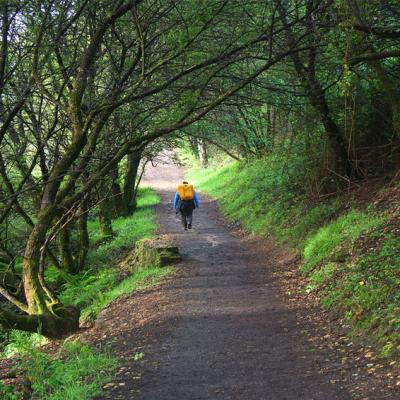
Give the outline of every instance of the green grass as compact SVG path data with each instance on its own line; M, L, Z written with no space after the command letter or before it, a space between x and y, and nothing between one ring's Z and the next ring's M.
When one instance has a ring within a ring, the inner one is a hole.
M315 231L336 214L341 204L336 200L318 204L308 204L300 185L291 183L293 176L282 174L281 158L255 160L250 163L244 164L234 162L222 167L206 170L194 169L189 172L188 179L195 183L196 187L218 199L223 213L230 221L239 221L250 233L267 236L271 235L281 243L287 243L295 247L302 247L309 233Z
M0 398L3 400L19 400L23 399L22 394L23 393L16 392L14 387L11 385L7 385L3 384L0 380Z
M20 357L18 367L31 384L32 390L32 400L83 400L90 399L101 393L101 386L110 381L117 366L116 360L106 351L98 352L93 350L90 346L82 344L78 341L65 341L59 350L56 355L47 354L30 345L28 340L19 344L20 352Z
M10 357L24 353L28 353L30 348L38 348L48 343L48 339L42 335L37 333L30 333L16 330L12 330L9 334L9 339L8 343L4 348L2 355L6 357Z
M120 259L125 252L132 248L135 242L140 239L154 236L157 226L155 219L154 206L159 203L160 199L151 188L140 188L138 196L138 208L132 216L113 219L112 223L115 234L113 238L103 242L99 227L99 223L97 219L88 221L88 228L91 245L91 248L88 254L85 270L75 276L64 273L62 279L67 282L63 287L60 297L64 298L65 304L84 305L88 300L92 298L93 292L109 286L116 278L116 260ZM60 280L60 274L54 267L50 266L46 271L46 281L50 283L56 282ZM64 293L71 286L77 288L75 295L79 296L72 303L68 295ZM87 286L82 287L82 281L86 282ZM98 280L98 284L94 283Z
M100 311L121 295L154 284L164 277L172 272L172 268L151 268L136 272L121 282L118 281L118 272L116 268L116 262L128 249L132 249L134 244L137 240L154 236L156 226L153 206L160 201L151 189L142 189L139 194L138 203L138 208L132 216L113 220L113 228L116 234L111 240L90 251L88 258L88 268L74 277L72 282L68 282L64 285L60 294L60 299L63 304L79 306L82 310L81 320L94 319ZM89 228L93 243L101 237L96 235L99 230L97 221L92 221Z
M115 235L111 240L106 242L89 252L88 259L88 264L97 268L102 265L106 264L113 260L120 255L120 252L131 248L133 243L139 239L153 236L157 226L156 226L153 206L159 203L160 199L151 188L141 188L139 191L137 209L133 215L129 217L123 217L112 220L113 228ZM102 238L99 227L99 223L97 219L88 222L88 228L92 244L98 243Z
M302 267L302 272L307 273L319 263L328 257L332 257L340 245L344 243L350 243L359 237L361 233L366 232L372 227L378 226L383 221L383 217L371 213L367 213L356 210L351 211L342 215L330 223L319 229L318 232L308 238L303 252L304 260L305 261Z
M337 271L337 276L323 292L324 297L323 302L327 307L333 307L341 311L347 320L351 323L354 335L367 332L371 343L377 344L382 356L400 355L400 294L399 290L400 284L400 238L392 233L385 232L385 225L375 227L370 236L375 236L376 242L372 244L366 249L362 247L356 256Z
M319 269L317 269L310 274L309 278L309 282L306 287L306 291L309 293L318 289L328 281L334 274L337 269L337 265L332 262L328 262L330 263L325 264Z
M59 298L63 304L77 306L82 309L82 318L95 318L102 307L106 306L116 297L110 293L115 293L116 287L122 287L118 280L118 273L116 264L127 251L133 248L135 242L140 239L152 237L157 227L153 206L160 201L152 189L146 188L139 191L138 208L132 216L112 220L115 237L95 247L101 238L98 221L89 221L89 234L91 239L92 247L88 254L87 265L86 269L74 276L67 276L67 282L62 286ZM146 281L153 277L156 278L164 275L168 270L162 271L154 267L148 271L131 276L126 279L136 283L132 287L132 291L142 280ZM57 281L59 277L58 273L54 268L49 268L46 273L46 279L51 282Z
M92 247L88 255L87 268L75 276L65 275L66 281L62 286L59 295L61 302L66 305L75 305L81 309L81 321L95 319L98 313L123 294L153 286L162 279L173 272L173 267L159 267L147 268L136 272L121 281L118 276L117 263L132 248L137 240L154 236L156 227L154 207L160 200L151 189L140 189L138 200L138 209L132 216L113 220L113 228L116 234L112 239L102 243L97 221L89 221L89 231ZM33 394L31 399L50 400L83 400L92 398L100 393L102 385L110 379L116 367L116 361L110 354L96 352L88 346L75 342L65 342L56 356L46 354L39 348L48 341L42 336L13 330L7 339L9 343L3 352L4 356L20 356L19 367L32 384ZM11 387L0 386L0 395L6 400L16 400L20 398ZM59 281L59 272L53 268L47 268L46 279L50 283Z
M250 233L265 236L272 236L280 243L290 245L304 256L300 271L308 277L308 284L303 288L307 293L318 291L325 307L337 310L351 326L351 333L368 343L376 345L382 356L400 355L400 239L397 232L388 234L386 226L390 216L376 210L372 205L360 211L354 203L353 208L344 207L341 197L316 203L310 202L304 190L307 185L307 177L298 161L282 170L283 158L272 156L268 158L242 163L233 163L204 170L192 168L186 176L197 188L218 200L221 210L228 220L238 222ZM363 238L372 241L368 246L363 245Z
M168 267L160 268L160 266L139 271L130 276L119 283L114 280L108 285L102 288L102 290L98 291L86 307L82 309L81 320L95 319L100 311L105 308L113 301L124 294L147 288L153 286L164 278L173 272L173 267Z

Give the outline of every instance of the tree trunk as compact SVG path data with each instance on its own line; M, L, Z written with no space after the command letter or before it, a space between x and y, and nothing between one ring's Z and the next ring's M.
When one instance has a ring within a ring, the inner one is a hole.
M23 268L23 276L25 296L28 306L28 313L31 315L39 315L49 313L51 313L51 309L52 301L41 284L39 279L40 267L40 248L44 245L46 233L49 225L54 216L52 210L47 209L40 212L37 223L32 230L27 242L24 255Z
M274 106L271 106L269 111L270 125L270 132L269 137L272 144L271 147L273 148L275 145L277 141L277 134L279 127L277 130L277 112ZM279 125L279 120L278 123Z
M59 237L59 246L61 258L62 265L67 272L74 275L79 272L76 264L72 254L70 242L70 234L69 227L65 226L64 228L60 230Z
M49 338L60 339L69 334L76 332L79 328L79 322L80 312L78 308L74 307L66 307L58 306L53 309L53 314L48 313L39 315L22 315L10 312L6 310L0 310L0 328L4 330L9 330L14 329L41 334Z
M103 237L109 237L113 236L114 232L113 231L111 218L110 205L109 199L103 199L99 204L98 214L99 218L100 231Z
M349 177L353 176L355 172L349 160L346 143L344 139L344 134L330 115L330 110L323 91L319 83L319 82L314 81L309 83L309 95L311 104L319 114L327 136L332 154L332 168L337 172Z
M27 331L35 332L39 331L46 336L53 337L60 337L68 333L76 331L79 327L79 311L74 308L66 308L60 305L45 286L41 276L40 264L41 256L41 249L45 243L47 230L57 211L53 205L42 209L38 216L37 222L31 232L25 250L23 264L23 277L25 297L27 304L26 312L28 316L14 314L0 309L0 325L5 329L19 329Z
M124 214L124 204L123 193L120 186L119 179L119 173L118 164L115 168L110 171L111 183L112 202L113 206L113 217L116 218Z
M344 134L331 116L330 111L323 88L318 80L316 69L318 47L314 44L318 42L315 36L316 32L316 28L309 9L313 7L313 2L307 3L307 10L308 16L306 20L307 31L311 34L311 43L308 53L307 64L304 64L299 54L295 52L290 55L295 70L303 86L306 91L312 106L319 114L320 120L324 127L330 147L331 156L330 159L331 169L340 175L350 177L356 174L348 156ZM294 34L287 21L287 12L281 4L279 10L283 22L287 29L286 31L287 41L289 48L295 47L297 41Z
M202 168L207 168L208 166L208 158L207 145L204 139L199 139L197 140L198 146L198 152L200 163Z
M329 145L331 153L330 162L330 168L335 172L346 177L356 177L356 172L351 164L347 150L347 147L343 132L331 116L330 110L326 98L325 93L315 75L315 71L312 69L308 71L306 78L303 74L303 84L308 93L311 105L318 112L320 121L323 125Z
M89 196L86 196L81 204L80 211L81 213L79 219L79 249L77 262L79 271L83 270L85 266L86 259L90 244L88 230L87 226L88 214L89 202L90 204Z
M125 215L132 215L135 210L137 206L136 197L136 181L142 153L141 151L136 151L128 155L128 163L124 181L123 197L124 205Z
M373 61L369 63L375 70L380 81L385 91L387 99L392 109L392 118L391 116L392 123L392 127L395 134L400 138L400 97L398 89L398 82L390 77L386 72L382 64L378 61Z
M190 146L191 150L193 154L196 158L199 158L199 152L198 139L195 137L193 137L189 136L188 139Z

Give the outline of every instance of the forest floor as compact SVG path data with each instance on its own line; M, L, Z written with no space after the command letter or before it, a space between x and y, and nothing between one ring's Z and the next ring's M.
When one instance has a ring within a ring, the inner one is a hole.
M301 278L297 272L298 259L287 250L274 246L271 242L246 236L238 227L228 226L220 214L216 202L200 195L200 209L195 210L193 230L184 231L171 206L175 185L182 179L182 170L173 164L160 164L149 168L146 174L145 183L154 187L162 199L157 211L160 234L169 235L179 248L184 260L177 266L177 272L154 288L122 297L101 313L95 325L81 335L84 340L99 346L111 342L114 354L120 358L120 366L116 379L105 386L105 393L97 399L178 400L212 399L271 400L400 399L395 387L388 387L383 377L392 372L382 365L376 373L374 366L379 362L371 350L354 345L344 334L343 327L329 320L316 301L298 293Z

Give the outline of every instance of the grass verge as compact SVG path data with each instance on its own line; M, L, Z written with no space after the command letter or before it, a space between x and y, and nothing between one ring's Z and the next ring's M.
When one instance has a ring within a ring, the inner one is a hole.
M65 341L56 354L47 354L36 347L24 333L14 333L14 345L19 348L17 370L29 383L31 387L30 399L35 400L88 400L101 393L101 386L110 381L117 366L117 362L106 349L97 353L89 346L76 341ZM15 392L12 387L4 385L0 387L1 398L5 400L15 400L26 398L22 392Z
M92 243L92 248L88 254L87 269L74 276L70 276L69 281L62 286L59 296L62 304L78 306L81 310L81 322L95 319L99 312L114 300L121 295L147 286L158 281L164 276L171 272L171 269L152 268L135 273L121 282L118 276L117 263L123 254L132 248L135 242L140 239L152 237L157 227L155 220L154 206L160 201L157 195L149 188L140 189L138 200L138 208L132 216L112 220L115 234L113 238L97 246L95 244L101 242L101 238L98 220L89 221L89 233ZM48 269L48 280L58 281L58 277L56 270Z
M135 241L153 236L156 229L154 206L160 200L151 189L140 189L137 210L132 216L113 220L114 238L99 245L95 243L101 243L98 222L93 220L89 222L89 232L92 244L86 269L77 275L68 277L68 282L62 285L59 295L61 302L66 305L75 305L81 309L81 321L94 320L101 310L122 295L152 286L174 271L172 267L154 267L138 271L121 281L118 276L117 263L128 250L132 249ZM56 355L45 354L39 347L47 342L43 335L12 331L2 355L19 357L18 368L31 384L32 390L32 399L55 400L87 400L99 394L104 383L110 380L118 362L106 351L98 352L78 342L65 341ZM0 384L0 394L2 399L15 400L22 398L20 393L16 393L12 388ZM56 283L59 279L58 272L50 267L46 273L47 281Z
M309 234L314 232L326 222L337 214L341 205L339 200L332 200L319 204L312 204L304 197L302 185L293 183L294 179L302 179L294 175L282 173L282 160L276 157L272 157L253 161L245 164L234 162L218 168L205 170L193 169L188 173L188 179L194 182L199 189L211 195L219 201L223 213L228 220L240 222L250 233L260 235L271 235L281 243L286 243L301 250Z
M129 293L152 286L174 271L172 267L155 267L136 272L122 281L118 282L116 270L108 271L104 270L99 272L98 277L88 276L75 285L70 285L62 292L61 299L64 303L82 307L81 318L82 322L95 319L101 310L107 307L113 301L124 294Z
M372 204L368 207L358 207L356 201L349 202L349 198L339 198L311 203L305 195L301 187L302 178L302 168L288 167L288 172L282 172L282 158L272 157L244 163L235 162L221 167L204 170L194 168L188 172L188 178L197 188L218 200L221 210L229 221L238 221L250 233L274 237L279 242L295 248L304 256L300 271L309 278L305 292L318 292L324 306L338 313L351 327L351 335L376 346L382 357L400 356L400 275L400 240L398 236L400 229L400 214L398 208L389 206L384 210L379 210ZM396 194L389 197L395 205Z

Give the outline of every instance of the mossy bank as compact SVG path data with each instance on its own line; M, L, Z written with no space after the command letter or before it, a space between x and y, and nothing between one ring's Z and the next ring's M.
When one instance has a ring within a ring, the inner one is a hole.
M364 342L375 345L382 357L398 357L400 353L400 237L400 212L395 200L399 191L397 187L383 187L366 202L357 202L357 195L342 194L314 199L304 192L302 185L301 169L290 164L286 171L282 169L282 160L277 157L269 157L244 163L234 162L207 169L192 168L187 175L199 190L212 196L218 200L223 213L229 221L238 221L249 233L273 237L278 243L288 245L297 250L302 256L300 271L309 278L307 286L298 289L308 292L318 292L324 306L338 314L351 326L350 334L356 336Z

